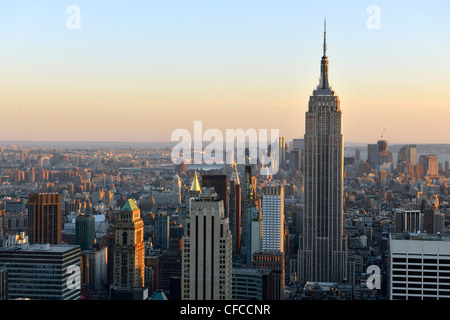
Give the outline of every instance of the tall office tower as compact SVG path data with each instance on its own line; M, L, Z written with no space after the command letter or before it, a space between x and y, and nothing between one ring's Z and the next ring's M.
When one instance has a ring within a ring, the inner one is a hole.
M382 140L377 141L378 148L379 164L392 163L392 154L389 150L388 152L388 145L387 141L382 139Z
M145 246L143 240L143 231L144 223L140 216L140 210L132 199L128 199L117 215L117 221L115 227L114 269L114 288L125 288L129 289L136 288L142 288L144 285L144 256Z
M355 160L357 164L359 164L361 155L361 151L360 148L356 148L355 153Z
M248 256L248 246L249 244L247 234L250 238L252 234L248 234L251 221L248 216L251 212L252 208L261 208L261 199L257 197L256 188L256 177L252 175L252 171L251 166L245 166L245 179L241 180L242 184L241 211L241 251L243 248L248 257L247 261L249 262L252 258Z
M235 169L230 178L229 199L229 224L232 236L233 246L233 255L239 255L241 247L241 239L240 235L241 231L241 187L237 169Z
M404 162L406 166L412 165L416 165L417 163L417 149L416 145L405 145L399 150L398 155L397 162Z
M439 175L439 167L438 156L436 155L421 155L419 158L419 162L423 167L425 176L436 177L440 176Z
M262 212L262 224L263 230L261 247L263 251L267 251L284 252L284 238L285 234L284 229L285 222L284 211L284 186L264 186L262 190L262 198L261 202Z
M218 200L218 197L213 188L209 189L203 188L202 195L192 201L189 218L186 222L185 234L182 240L182 272L181 274L182 300L231 300L232 296L232 238L228 218L225 217L223 200Z
M369 144L367 148L367 161L372 168L376 168L380 163L379 162L379 148L378 144Z
M326 28L324 34L324 49L321 65L321 76L319 85L310 98L308 111L306 113L305 144L304 197L304 207L303 230L298 258L299 276L301 281L311 281L340 282L346 278L347 270L347 247L346 240L343 235L343 150L342 117L339 98L330 87L328 81L328 59L326 55Z
M450 299L450 242L448 237L420 234L416 235L406 234L391 234L389 236L389 249L390 263L388 275L389 289L389 300L433 300Z
M211 188L213 187L218 196L218 200L224 200L224 211L225 217L229 217L229 197L228 188L229 184L228 179L228 175L211 175L205 174L207 175L202 175L202 187Z
M289 169L292 173L293 172L295 171L300 172L301 168L301 150L299 149L292 149L289 155Z
M284 169L286 168L286 145L285 138L280 136L278 141L279 143L279 168Z
M76 217L75 222L75 244L80 246L81 250L87 250L91 249L95 242L95 217L92 215L85 215L81 213Z
M28 238L30 244L40 243L61 244L62 228L62 207L61 198L58 193L33 193L29 195L28 204Z
M161 249L165 250L169 250L169 234L170 222L170 218L165 211L159 211L155 216L154 221L154 225L153 229L154 233L154 246Z
M81 276L80 271L81 251L78 245L63 245L37 244L30 245L26 243L0 249L0 266L5 266L8 272L8 299L27 298L33 300L80 300L80 280Z

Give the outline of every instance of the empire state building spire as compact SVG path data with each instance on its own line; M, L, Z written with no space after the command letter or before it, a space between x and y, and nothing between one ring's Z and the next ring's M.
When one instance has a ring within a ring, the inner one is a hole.
M326 51L327 47L326 40L326 18L324 21L324 37L323 52L323 56L326 57Z
M320 80L319 84L314 92L314 95L334 95L334 91L331 88L329 84L328 65L328 58L326 54L327 49L326 36L326 20L324 20L324 35L323 52L323 56L321 61L321 65Z

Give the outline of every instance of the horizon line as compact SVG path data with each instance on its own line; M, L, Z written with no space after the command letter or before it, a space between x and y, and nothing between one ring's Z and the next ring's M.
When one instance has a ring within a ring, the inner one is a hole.
M132 144L145 143L170 144L176 144L180 141L153 141L125 140L0 140L0 144L11 143L128 143ZM409 142L390 142L386 140L390 145L450 145L450 142L429 142L415 143ZM344 141L344 145L346 144L361 145L376 144L376 142L381 140L377 140L374 142L362 142ZM286 141L292 141L295 139L303 140L303 138L294 138ZM207 144L211 141L202 141ZM195 140L191 141L195 143Z

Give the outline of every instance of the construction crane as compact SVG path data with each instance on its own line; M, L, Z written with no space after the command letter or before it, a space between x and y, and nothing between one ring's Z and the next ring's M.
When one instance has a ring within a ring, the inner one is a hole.
M383 129L381 136L381 140L383 140L384 132L385 134L386 129Z

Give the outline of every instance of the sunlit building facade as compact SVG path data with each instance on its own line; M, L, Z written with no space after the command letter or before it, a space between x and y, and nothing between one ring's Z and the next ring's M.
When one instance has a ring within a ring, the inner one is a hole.
M232 296L232 238L231 231L229 227L229 219L225 217L223 200L218 200L218 197L213 188L209 189L204 188L201 195L192 201L184 235L182 242L182 267L181 282L182 300L231 300Z
M140 210L135 203L134 200L128 199L121 209L117 216L117 222L115 226L114 270L114 288L142 288L144 285L145 263L144 265L145 251L145 245L143 241L143 231L144 223L140 215Z
M329 85L328 74L328 59L326 55L326 32L325 30L323 56L321 62L321 76L319 85L310 98L306 117L305 139L304 204L303 229L298 257L299 281L342 282L347 276L347 247L343 232L343 151L342 116L339 98Z
M29 195L28 204L28 239L31 244L42 243L61 244L62 233L62 205L61 196L57 193L33 193Z

